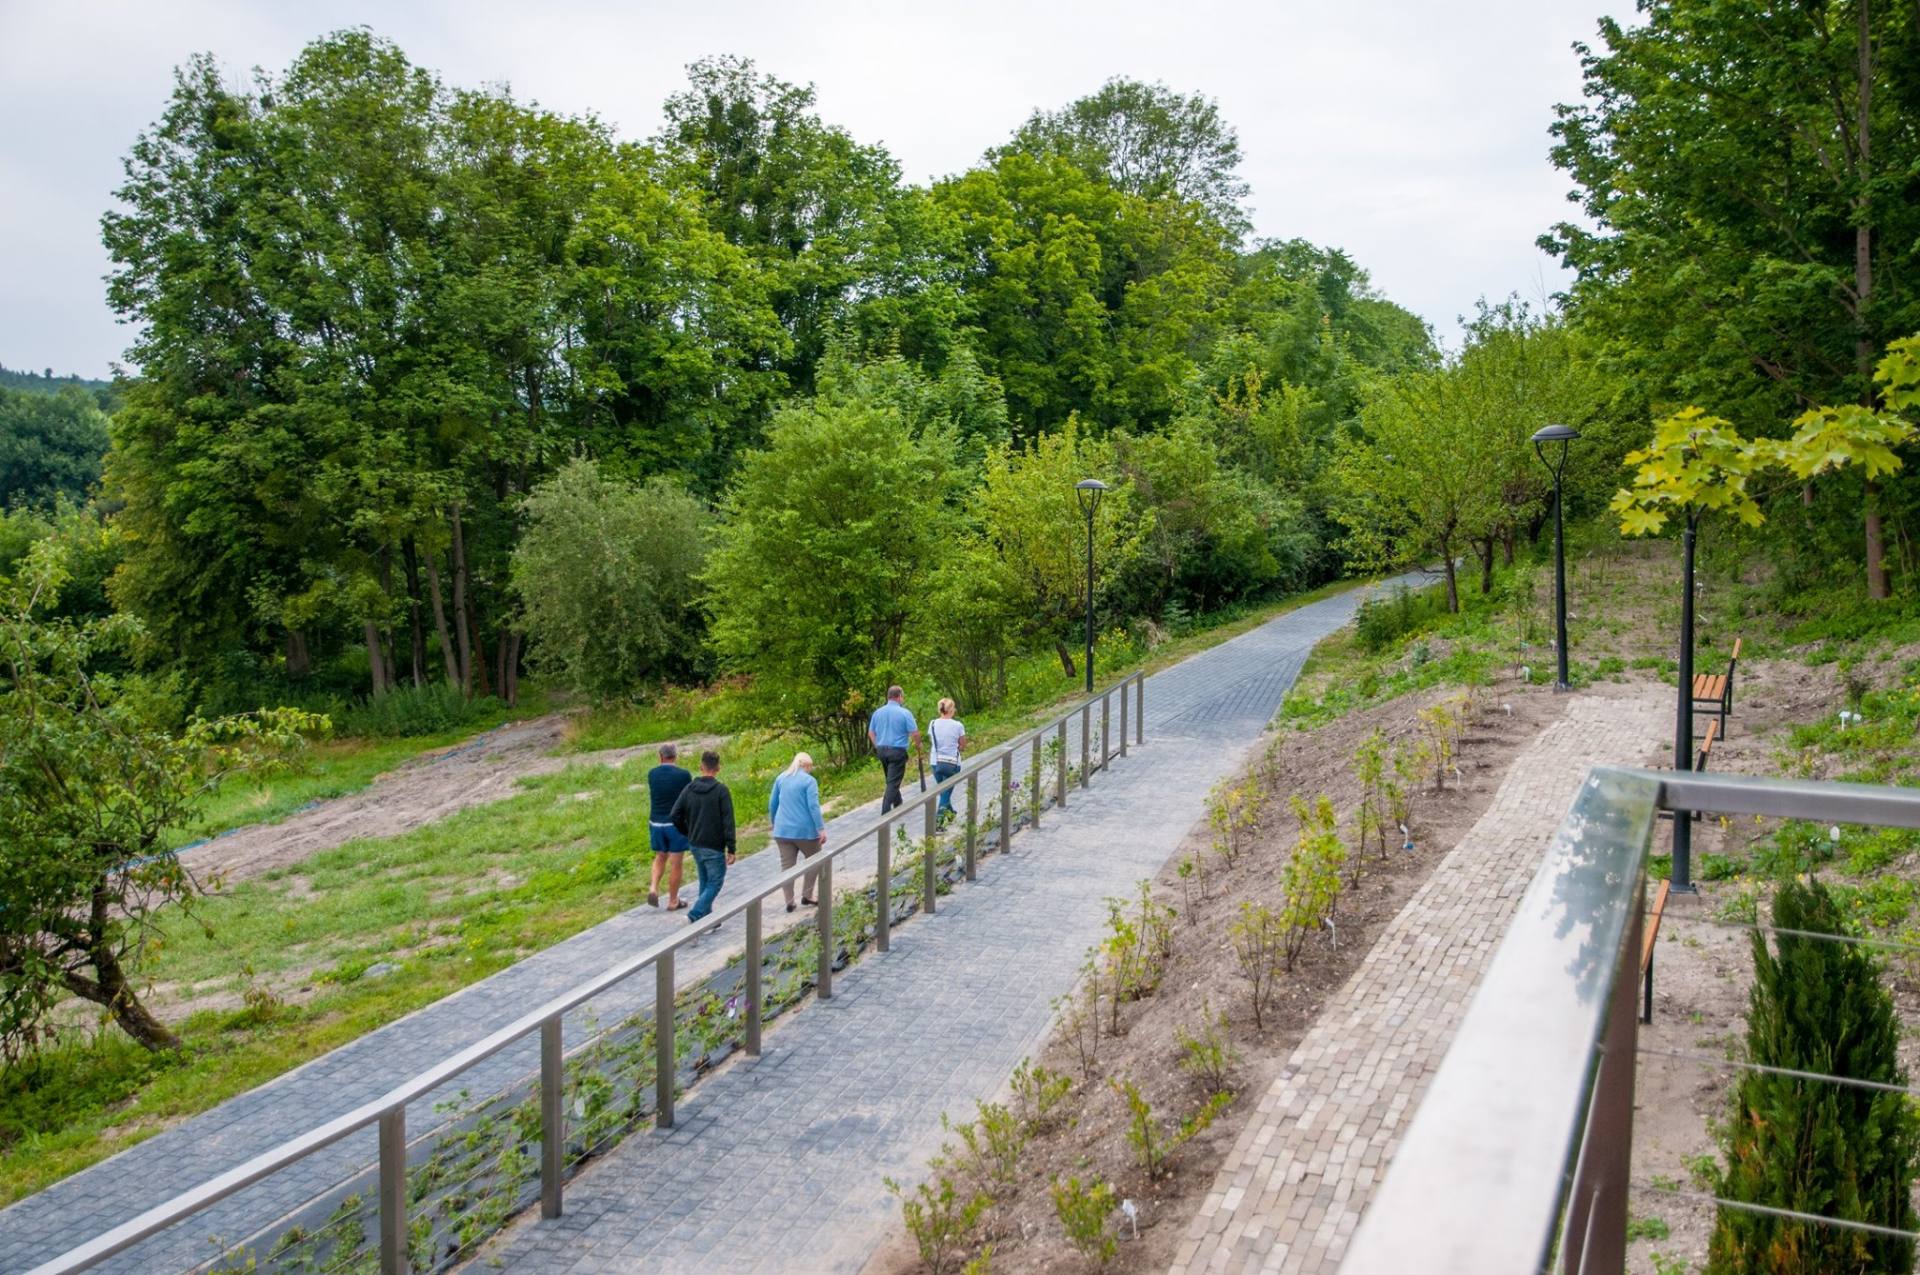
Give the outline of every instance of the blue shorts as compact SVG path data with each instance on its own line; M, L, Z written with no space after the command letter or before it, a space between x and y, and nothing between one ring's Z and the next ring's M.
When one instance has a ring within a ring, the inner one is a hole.
M650 824L650 844L652 852L656 854L672 854L685 853L689 848L688 839L675 827L654 825Z

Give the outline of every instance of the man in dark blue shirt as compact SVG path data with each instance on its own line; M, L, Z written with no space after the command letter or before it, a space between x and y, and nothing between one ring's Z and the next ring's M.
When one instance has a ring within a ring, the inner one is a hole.
M672 822L672 813L678 799L693 777L686 769L677 765L677 746L667 742L658 749L659 763L648 772L647 781L650 793L650 813L649 818L652 865L648 902L657 908L663 868L668 868L668 910L677 910L686 906L679 898L688 840Z

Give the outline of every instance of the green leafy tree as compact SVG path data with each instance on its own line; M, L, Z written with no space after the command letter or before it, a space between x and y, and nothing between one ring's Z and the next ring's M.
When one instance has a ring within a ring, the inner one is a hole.
M1197 203L1221 224L1239 233L1248 226L1242 203L1250 189L1237 173L1241 159L1236 131L1221 117L1216 102L1202 95L1181 95L1165 85L1115 76L1095 92L1055 112L1036 112L1018 132L1008 149L1063 154L1126 193L1150 199L1169 198Z
M689 667L696 635L697 576L704 562L709 517L698 501L661 479L642 486L604 478L593 461L579 458L533 489L521 508L526 527L512 555L512 581L522 603L532 662L582 693L601 701L629 696L648 682Z
M1610 506L1620 517L1623 535L1658 533L1676 513L1693 529L1704 513L1722 513L1749 526L1760 526L1765 516L1749 489L1749 480L1766 465L1769 453L1741 436L1730 423L1692 406L1658 422L1649 446L1627 454L1626 464L1636 467L1631 487L1618 490Z
M1752 936L1753 973L1744 1060L1757 1066L1892 1086L1892 1093L1767 1071L1744 1071L1738 1077L1720 1139L1726 1165L1714 1187L1728 1200L1840 1219L1903 1232L1915 1229L1912 1188L1920 1169L1920 1118L1903 1092L1908 1076L1899 1059L1900 1023L1870 950L1819 936L1845 934L1849 926L1837 902L1823 884L1790 879L1780 882L1773 898L1774 951L1758 930ZM1717 1275L1837 1275L1912 1271L1914 1242L1902 1236L1834 1227L1722 1206L1711 1237L1707 1270Z
M1031 637L1052 642L1067 677L1075 677L1075 664L1066 637L1084 617L1087 605L1087 530L1074 485L1083 478L1098 478L1108 483L1092 527L1096 594L1122 570L1135 550L1140 530L1133 508L1131 487L1122 480L1112 444L1088 436L1071 417L1059 432L1038 438L1025 448L999 447L989 453L982 481L973 498L975 513L985 538L1015 581L1017 605Z
M1015 573L975 533L964 534L946 542L928 576L907 642L912 663L928 671L957 702L963 712L997 704L1005 697L1007 664L1022 628L1019 582Z
M66 580L59 542L38 541L14 575L0 580L0 831L8 850L0 859L0 1054L12 1059L39 1046L54 1028L55 1010L69 996L90 1002L141 1045L154 1050L177 1048L178 1037L143 1005L137 983L141 961L161 934L163 913L188 909L201 887L166 845L165 832L189 821L197 802L231 773L247 768L325 721L287 709L210 721L195 719L177 736L152 723L146 699L132 687L90 671L97 659L130 636L135 626L126 616L79 622L48 619L42 608Z
M0 509L28 505L45 508L62 496L79 503L98 482L108 441L106 418L91 394L68 385L53 394L0 387Z
M864 750L866 718L903 667L903 651L922 585L949 542L949 503L955 483L952 439L944 431L914 435L895 409L886 405L806 402L777 413L765 449L745 456L738 481L727 497L717 544L703 577L714 645L726 665L752 676L756 692L771 720L821 737L840 763Z
M1920 330L1920 206L1906 189L1920 156L1920 27L1912 0L1817 0L1785 9L1697 0L1657 0L1642 7L1636 25L1601 20L1601 48L1581 47L1585 101L1559 108L1554 161L1573 178L1590 226L1564 223L1542 240L1576 271L1575 312L1601 332L1653 404L1696 402L1725 417L1751 421L1786 419L1820 403L1871 406L1873 359L1890 334ZM1868 486L1865 524L1869 593L1886 596L1879 492Z

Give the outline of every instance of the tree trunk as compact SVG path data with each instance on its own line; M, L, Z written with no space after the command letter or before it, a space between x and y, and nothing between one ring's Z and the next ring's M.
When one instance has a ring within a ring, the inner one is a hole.
M458 689L462 684L462 671L450 637L437 562L437 552L430 552L424 557L436 632L446 677L451 687Z
M311 660L304 631L290 627L286 632L285 649L287 674L289 678L304 678L311 673Z
M1449 544L1443 551L1447 600L1449 613L1457 614L1460 609L1455 556Z
M413 686L422 687L425 681L426 647L417 550L411 537L402 541L402 559L408 596Z
M507 644L507 653L503 661L504 671L502 682L505 689L503 697L509 707L517 706L518 680L518 664L524 636L520 631L513 631Z
M1077 671L1072 653L1066 643L1056 639L1056 653L1061 662L1065 675L1070 679L1077 677Z
M1494 572L1495 539L1490 535L1476 545L1476 551L1481 560L1481 570L1480 591L1483 596L1490 595L1493 586Z
M91 981L70 970L62 978L71 992L106 1008L117 1024L135 1041L150 1051L179 1049L180 1038L141 1004L111 944L109 918L115 909L115 897L102 878L94 885L88 923L86 961L96 975Z
M1515 558L1516 540L1515 530L1511 525L1504 529L1502 540L1504 565L1511 567L1514 563Z
M510 702L507 675L510 632L503 629L497 637L495 652L495 684L502 699Z
M389 687L385 670L382 645L376 621L369 619L363 622L364 639L369 659L372 696L376 698L383 696Z
M1871 179L1871 144L1870 131L1872 92L1871 0L1857 0L1857 150L1855 220L1856 365L1862 380L1862 404L1874 407L1872 372L1874 345L1867 320L1873 288L1871 211L1868 184ZM1866 482L1864 527L1867 582L1870 599L1885 599L1891 594L1884 558L1884 536L1878 501L1879 485L1871 481Z
M463 531L458 503L451 507L453 586L453 599L461 675L460 686L463 693L469 697L473 695L474 665L472 644L473 630L470 620L467 580L468 576Z

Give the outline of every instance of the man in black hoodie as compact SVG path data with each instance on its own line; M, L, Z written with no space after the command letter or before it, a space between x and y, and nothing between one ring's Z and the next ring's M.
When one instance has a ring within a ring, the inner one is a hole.
M716 751L708 750L701 755L701 773L681 792L672 809L671 822L689 841L699 875L699 892L689 914L689 923L698 923L710 913L723 884L727 868L736 860L735 816L729 789L716 778L721 759Z

